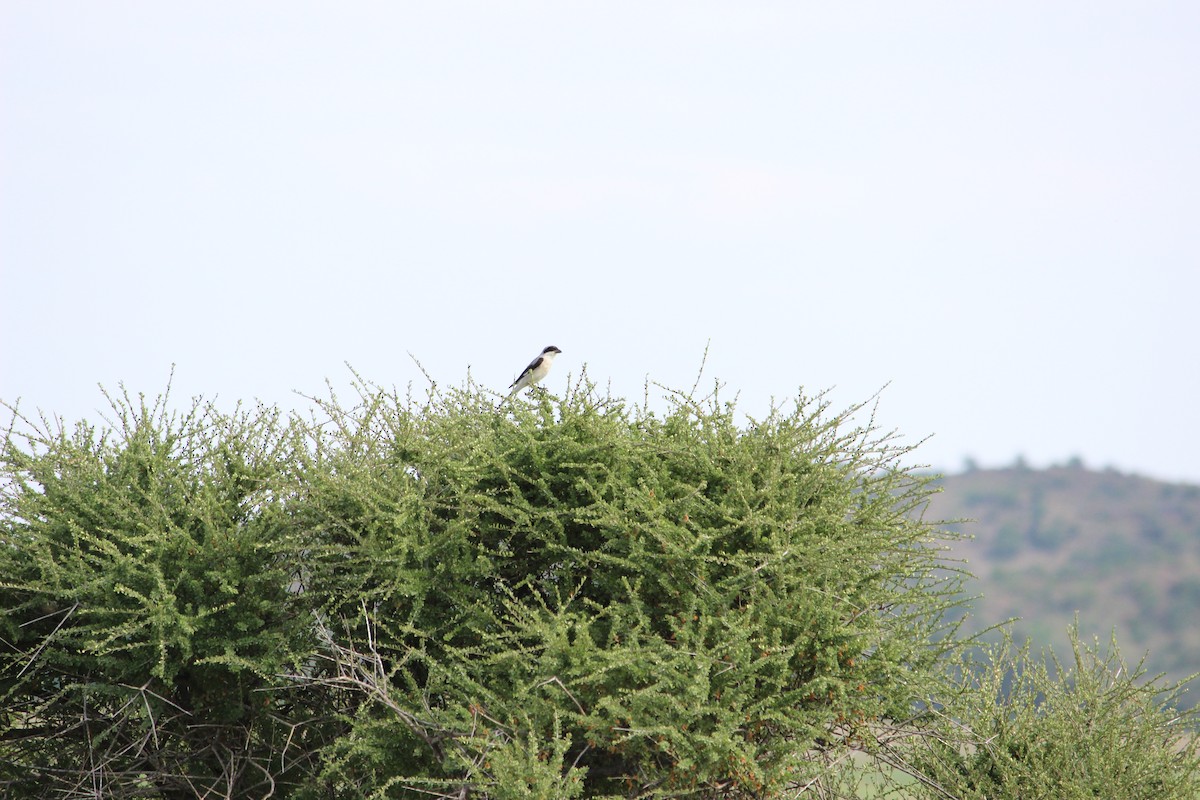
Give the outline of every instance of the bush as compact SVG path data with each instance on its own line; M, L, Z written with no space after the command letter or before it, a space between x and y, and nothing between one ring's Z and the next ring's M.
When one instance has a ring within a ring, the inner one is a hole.
M565 797L582 795L766 797L813 780L824 755L844 750L875 719L910 715L912 697L931 690L940 621L958 588L957 575L939 571L938 533L910 513L925 502L928 481L897 464L904 451L866 427L846 429L848 414L828 415L825 403L800 397L794 408L739 428L732 405L678 395L663 415L597 396L589 386L576 386L561 400L546 396L497 408L473 386L417 401L364 388L354 409L326 401L293 473L293 524L307 536L303 593L327 642L326 659L296 680L362 698L345 713L351 732L334 746L322 781L343 796Z
M918 518L932 480L900 465L906 450L816 398L738 426L732 404L678 394L661 414L601 396L584 383L557 399L544 394L500 407L473 385L416 401L364 385L354 407L317 400L312 419L285 421L263 407L223 414L200 402L181 416L124 395L115 399L110 429L20 421L4 442L0 566L0 780L6 796L153 798L261 797L337 798L771 797L825 781L824 769L871 737L872 726L911 715L912 699L935 693L939 657L955 644L941 621L959 596L959 573L943 569L943 533Z
M945 532L920 519L931 481L898 463L908 451L814 398L738 426L732 404L677 394L661 414L603 397L583 383L559 399L544 395L498 408L474 386L413 400L363 385L354 407L317 400L312 420L286 420L262 407L224 414L201 402L182 415L122 394L108 429L16 420L0 452L0 787L6 797L210 798L214 797L369 798L783 797L817 790L826 798L884 792L896 773L864 775L851 751L867 751L914 777L902 796L977 798L1190 798L1200 795L1200 761L1190 717L1169 711L1182 687L1163 687L1073 637L1074 667L1034 659L1008 642L978 658L959 652L948 678L943 661L960 646L943 622L960 597L961 574L943 561ZM910 724L915 699L942 699L920 727Z
M260 796L286 785L305 765L304 744L308 731L295 732L286 722L291 712L306 718L298 695L282 701L260 692L288 667L294 648L311 639L310 622L289 608L288 535L275 487L287 444L274 411L259 409L224 415L200 403L183 415L166 412L166 397L151 405L123 394L112 401L115 422L110 430L17 419L3 446L3 517L0 528L0 781L5 797L111 797Z
M941 710L942 726L919 740L912 766L925 779L923 796L967 800L1027 800L1035 797L1062 800L1103 797L1107 800L1192 800L1200 795L1200 756L1193 712L1179 713L1175 708L1184 686L1147 679L1141 663L1131 668L1121 660L1115 640L1107 650L1080 643L1075 626L1069 630L1074 662L1065 666L1052 654L1035 660L1027 645L1015 650L1010 637L973 659L960 662L958 674L951 682L950 702Z

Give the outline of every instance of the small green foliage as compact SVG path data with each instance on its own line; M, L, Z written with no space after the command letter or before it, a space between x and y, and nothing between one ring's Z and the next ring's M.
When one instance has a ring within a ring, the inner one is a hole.
M1147 679L1141 663L1131 667L1121 660L1115 641L1106 649L1081 643L1074 626L1069 632L1074 661L1064 666L1052 653L1040 659L1033 657L1027 644L1017 650L1008 638L979 657L961 661L950 685L949 702L939 711L944 724L916 740L913 765L925 778L923 797L953 797L965 800L1025 800L1032 798L1067 800L1102 797L1108 800L1190 800L1200 796L1200 742L1196 737L1194 712L1175 711L1182 686Z

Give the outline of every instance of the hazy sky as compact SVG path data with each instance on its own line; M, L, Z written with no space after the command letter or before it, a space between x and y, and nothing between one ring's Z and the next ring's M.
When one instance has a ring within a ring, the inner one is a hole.
M914 441L933 434L912 459L953 471L970 455L986 466L1010 463L1019 453L1038 466L1080 455L1087 464L1200 483L1200 4L1189 2L574 3L0 2L0 399L74 418L97 419L105 404L97 383L157 394L176 364L174 395L263 400L293 409L330 380L344 387L348 361L368 379L395 386L422 380L409 351L443 384L474 378L501 390L544 344L563 348L547 387L558 392L585 363L593 379L640 400L645 378L689 388L710 339L708 370L754 414L776 399L832 387L837 406L865 399L885 384L879 420Z

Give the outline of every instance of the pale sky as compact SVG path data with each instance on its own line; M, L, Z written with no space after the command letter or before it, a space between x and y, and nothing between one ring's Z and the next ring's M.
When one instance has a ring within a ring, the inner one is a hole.
M96 422L106 404L96 384L158 394L175 364L174 395L308 407L301 395L348 384L347 361L368 379L391 386L423 381L409 351L443 384L460 384L468 375L500 391L545 344L564 350L546 385L559 393L585 363L593 380L640 401L645 378L688 389L709 341L708 371L753 415L797 392L830 389L836 406L867 398L883 385L879 421L921 445L911 460L953 472L969 456L988 467L1022 456L1037 467L1079 456L1088 464L1200 484L1200 4L1192 2L549 3L41 2L0 2L0 399Z

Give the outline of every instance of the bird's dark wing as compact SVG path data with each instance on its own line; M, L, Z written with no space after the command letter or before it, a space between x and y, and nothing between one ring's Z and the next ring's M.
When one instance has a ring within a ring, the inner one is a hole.
M511 384L509 388L516 385L521 379L534 370L543 363L544 359L542 356L538 356L522 371L516 380Z

